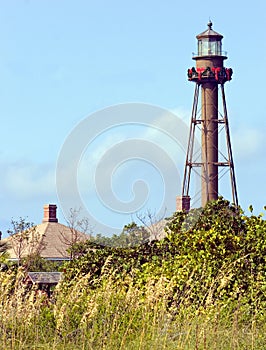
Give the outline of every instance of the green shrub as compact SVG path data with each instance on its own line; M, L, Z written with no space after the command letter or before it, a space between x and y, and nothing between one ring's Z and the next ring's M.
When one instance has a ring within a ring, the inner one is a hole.
M238 208L219 197L218 201L208 203L204 209L194 210L187 214L183 212L175 213L169 219L166 227L167 235L164 239L131 247L119 248L103 246L89 241L80 248L80 257L64 265L64 278L56 288L51 300L37 296L35 287L30 288L24 283L25 273L22 267L0 273L0 348L7 349L124 349L206 349L210 350L239 349L264 349L266 340L266 294L265 254L266 244L266 226L262 215L248 217Z

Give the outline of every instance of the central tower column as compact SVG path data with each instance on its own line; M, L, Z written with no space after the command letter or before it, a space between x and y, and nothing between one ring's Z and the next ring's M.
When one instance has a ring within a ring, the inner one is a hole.
M218 127L217 129L218 112L217 108L218 104L218 84L209 82L207 83L203 83L201 89L202 89L201 93L202 115L202 167L201 171L202 177L202 190L201 196L202 206L204 206L208 201L217 199L218 195Z

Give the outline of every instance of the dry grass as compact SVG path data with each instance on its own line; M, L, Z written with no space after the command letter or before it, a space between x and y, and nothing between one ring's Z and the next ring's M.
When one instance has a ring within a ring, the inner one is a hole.
M165 349L182 350L232 350L241 349L256 350L265 350L266 338L266 326L264 322L259 322L255 314L247 320L244 314L248 311L244 308L231 308L230 305L210 306L206 308L195 309L192 305L188 307L185 302L179 305L178 309L169 311L168 303L171 292L170 282L163 278L156 282L149 281L146 289L142 290L135 287L130 279L121 285L117 285L110 278L103 282L101 286L95 289L88 288L88 275L78 280L69 290L65 290L59 285L56 294L56 301L52 302L37 296L35 289L29 291L23 283L23 273L21 269L17 272L4 272L0 274L0 348L7 350L43 349L74 350L84 349L129 350L161 350Z

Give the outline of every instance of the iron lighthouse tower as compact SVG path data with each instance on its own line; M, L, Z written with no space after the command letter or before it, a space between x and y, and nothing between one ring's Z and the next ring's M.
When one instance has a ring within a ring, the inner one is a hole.
M177 198L177 210L189 210L190 206L190 190L191 174L193 170L201 176L201 204L203 208L207 202L218 199L219 194L219 181L227 169L230 174L230 181L232 196L232 202L238 206L238 201L234 167L230 137L227 111L224 87L224 84L232 79L232 68L224 68L224 62L227 58L226 53L222 51L222 40L223 36L212 29L212 22L209 21L207 30L196 36L198 45L197 50L197 54L192 57L196 62L196 67L188 69L188 80L195 83L195 89L186 159L182 190L182 196ZM200 154L196 155L194 149L196 129L200 129L201 139L201 149ZM221 129L224 131L225 139L226 152L219 148L220 144ZM201 104L199 107L199 100L201 100Z

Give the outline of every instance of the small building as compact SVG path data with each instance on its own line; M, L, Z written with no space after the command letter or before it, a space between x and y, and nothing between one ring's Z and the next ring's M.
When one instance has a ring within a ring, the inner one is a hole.
M50 297L51 295L51 288L57 285L58 284L62 277L62 273L60 272L28 272L26 278L24 282L30 285L37 285L38 289L38 291L42 292L45 296Z
M59 223L57 217L57 206L54 204L44 205L44 214L42 223L35 226L26 232L18 233L5 239L9 247L7 251L9 255L9 260L16 261L29 255L38 253L44 259L55 261L63 261L70 260L71 256L69 252L70 247L75 243L85 241L90 238L90 236L77 230L77 229Z

